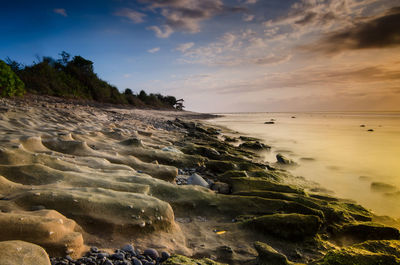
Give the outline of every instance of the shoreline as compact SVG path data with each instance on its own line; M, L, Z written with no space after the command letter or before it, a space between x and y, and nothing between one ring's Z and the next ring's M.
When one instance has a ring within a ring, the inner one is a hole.
M285 181L295 178L288 172L263 161L256 153L269 147L250 137L243 137L239 142L243 147L232 146L232 137L222 137L226 132L201 121L214 116L189 112L163 111L78 105L69 102L46 100L36 97L37 101L1 100L2 106L0 125L4 131L0 156L0 223L6 228L0 241L23 240L42 246L52 256L69 255L76 260L93 245L107 251L129 244L141 249L153 248L161 251L199 258L206 258L229 264L262 264L273 257L283 265L289 262L321 264L330 264L344 255L350 260L362 257L372 260L394 256L382 247L378 251L370 246L370 239L377 246L392 244L400 257L399 231L392 226L400 227L394 219L376 216L362 207L334 197L305 191L304 187L294 186ZM190 259L175 255L164 264L190 264ZM44 218L51 220L48 226L43 226L37 234L32 232L35 225L43 222ZM14 231L21 229L27 233L23 236ZM189 179L197 185L184 185ZM208 259L199 264L213 264Z

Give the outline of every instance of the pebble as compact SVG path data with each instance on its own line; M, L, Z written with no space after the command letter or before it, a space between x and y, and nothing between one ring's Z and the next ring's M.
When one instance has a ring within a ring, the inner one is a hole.
M67 255L62 258L57 258L51 257L50 260L52 265L155 265L162 264L170 257L169 253L164 251L159 254L158 251L152 248L148 248L143 252L135 248L132 244L128 244L119 249L115 250L115 253L111 254L106 253L102 252L96 247L91 247L89 252L86 253L86 255L76 260L72 259L71 256Z
M155 260L159 257L159 254L155 249L149 248L145 250L144 253L146 255L150 257Z
M122 250L133 255L137 255L136 254L134 247L130 244L128 244L124 246L120 249Z

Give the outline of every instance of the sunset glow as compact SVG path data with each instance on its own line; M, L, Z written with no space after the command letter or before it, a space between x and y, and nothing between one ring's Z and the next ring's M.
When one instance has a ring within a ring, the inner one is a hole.
M294 1L230 0L121 0L114 1L16 1L0 10L2 20L0 50L0 58L8 57L29 65L38 56L49 55L55 57L63 50L93 60L96 72L106 80L122 90L129 88L138 93L141 89L156 93L171 94L184 99L187 109L206 112L258 111L357 111L380 111L399 110L400 92L400 0L298 0Z

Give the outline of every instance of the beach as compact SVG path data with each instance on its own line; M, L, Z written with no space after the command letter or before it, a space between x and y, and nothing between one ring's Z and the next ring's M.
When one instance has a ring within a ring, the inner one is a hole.
M284 167L292 162L286 153L277 161L267 161L264 154L271 151L270 143L253 135L243 134L206 120L216 116L183 111L163 111L70 101L58 98L31 96L20 99L1 99L0 120L1 133L0 168L0 251L10 252L14 249L36 249L31 252L42 260L41 264L67 264L82 264L84 255L88 264L171 264L295 264L335 264L344 257L352 264L361 259L372 264L398 264L400 257L400 222L395 218L377 214L354 202L329 193L329 188L293 174ZM7 258L18 260L18 251Z

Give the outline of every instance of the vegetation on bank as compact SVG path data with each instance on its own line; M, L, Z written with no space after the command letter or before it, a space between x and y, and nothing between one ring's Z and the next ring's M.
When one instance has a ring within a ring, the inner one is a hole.
M11 69L6 63L0 60L0 94L2 97L6 97L6 96L10 97L23 95L25 93L24 84L20 79Z
M137 95L128 87L122 94L118 88L99 78L94 71L93 62L80 56L72 56L66 52L62 52L59 59L55 59L51 57L43 57L31 65L23 65L7 57L6 63L0 60L0 82L1 96L17 96L22 95L26 92L34 94L55 96L59 97L68 98L90 100L104 103L121 104L131 105L137 107L168 108L180 108L179 100L172 96L164 96L160 94L148 94L142 89Z

